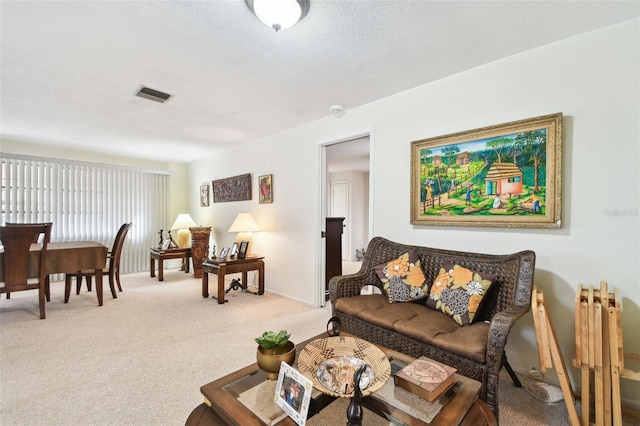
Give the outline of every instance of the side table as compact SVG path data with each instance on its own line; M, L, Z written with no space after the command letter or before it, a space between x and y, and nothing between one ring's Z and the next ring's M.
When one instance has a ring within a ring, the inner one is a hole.
M185 273L189 273L189 259L191 256L191 249L187 247L188 248L164 249L150 248L150 277L155 277L155 267L156 259L158 262L158 280L163 282L163 264L164 260L173 259L183 259L183 269Z
M202 295L205 299L209 296L208 287L208 273L217 274L217 297L219 305L225 303L225 283L224 279L226 274L237 273L242 273L242 289L246 291L247 287L247 272L253 270L257 270L259 278L258 283L258 295L264 294L264 257L259 257L248 257L244 259L229 260L223 259L209 259L204 262L202 266Z

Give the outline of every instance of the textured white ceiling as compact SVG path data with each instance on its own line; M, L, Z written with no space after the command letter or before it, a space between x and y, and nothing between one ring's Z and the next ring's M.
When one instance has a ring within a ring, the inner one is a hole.
M1 137L8 140L29 141L164 161L187 161L329 115L329 106L338 103L350 108L495 60L582 33L640 16L639 1L410 1L312 0L309 14L293 28L276 33L259 22L242 0L208 1L41 1L0 1L1 34ZM133 96L142 84L174 95L165 105Z

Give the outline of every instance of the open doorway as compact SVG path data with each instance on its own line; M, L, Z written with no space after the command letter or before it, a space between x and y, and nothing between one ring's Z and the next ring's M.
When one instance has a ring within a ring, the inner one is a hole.
M371 224L370 213L370 135L365 135L359 137L330 144L325 146L325 166L326 186L325 201L326 211L322 211L322 217L345 217L342 238L342 274L357 272L360 268L364 251L370 238L370 228Z

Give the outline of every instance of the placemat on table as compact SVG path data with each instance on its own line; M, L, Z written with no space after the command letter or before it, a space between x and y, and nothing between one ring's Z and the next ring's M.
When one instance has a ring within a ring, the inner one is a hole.
M275 393L277 382L276 380L267 380L241 393L237 399L242 403L264 422L268 425L274 424L288 415L278 406L274 400Z

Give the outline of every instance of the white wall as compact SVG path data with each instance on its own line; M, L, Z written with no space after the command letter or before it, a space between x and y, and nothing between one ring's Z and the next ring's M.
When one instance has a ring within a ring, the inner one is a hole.
M373 233L401 242L470 251L508 253L531 248L538 254L534 285L543 290L561 344L561 348L575 388L579 373L570 363L574 356L573 301L578 284L598 284L605 279L622 300L625 352L639 352L640 293L638 287L640 248L639 183L640 98L639 21L635 20L494 62L358 108L348 109L342 118L329 117L190 164L187 177L190 211L197 222L213 225L217 242L229 245L236 236L225 232L238 212L251 211L264 232L255 234L254 252L266 256L266 288L312 304L319 303L321 283L320 201L322 194L319 145L365 129L372 129ZM410 141L557 112L564 113L562 177L562 228L558 230L412 226L409 222L410 188ZM210 208L199 208L198 187L204 181L251 172L254 186L252 201L211 204ZM520 372L538 366L532 318L529 314L512 329L507 350L511 365ZM256 176L272 173L275 197L273 204L257 204ZM623 380L623 398L628 401L640 401L640 382ZM628 363L628 368L640 370L639 366Z

